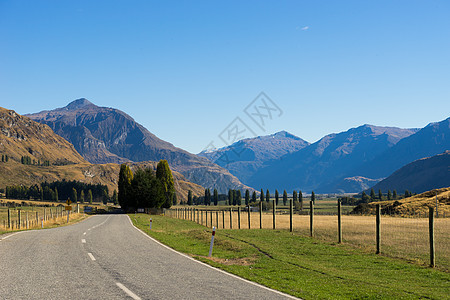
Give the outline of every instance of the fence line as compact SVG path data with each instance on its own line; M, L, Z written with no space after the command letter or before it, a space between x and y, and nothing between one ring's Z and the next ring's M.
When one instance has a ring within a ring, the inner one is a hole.
M341 204L336 202L336 214L317 214L313 203L311 200L309 211L295 214L290 206L288 211L278 210L274 204L270 212L257 209L248 206L243 209L248 213L247 218L241 218L242 211L240 207L236 209L230 208L226 209L174 208L165 210L165 216L189 220L208 227L221 224L223 229L270 229L285 229L326 241L349 244L380 254L406 259L423 264L427 264L433 267L437 266L450 271L450 218L446 218L441 214L439 218L435 218L434 207L430 207L427 215L414 213L405 217L381 214L381 209L377 209L375 216L342 214ZM180 211L187 211L198 218L187 218L185 213L181 215Z

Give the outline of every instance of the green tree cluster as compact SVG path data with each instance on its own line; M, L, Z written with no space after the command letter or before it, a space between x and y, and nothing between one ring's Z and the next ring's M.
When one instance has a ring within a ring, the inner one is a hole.
M118 202L123 209L127 210L131 210L139 208L170 208L173 202L175 195L175 191L172 173L166 160L162 160L157 164L156 174L151 168L139 169L133 174L129 166L122 164L119 172L118 193Z

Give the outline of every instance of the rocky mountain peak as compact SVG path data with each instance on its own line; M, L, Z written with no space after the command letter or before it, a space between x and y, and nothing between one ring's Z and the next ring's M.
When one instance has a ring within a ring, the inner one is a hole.
M86 108L84 107L91 106L96 107L96 105L95 105L88 100L84 98L80 98L80 99L75 100L68 104L65 108L65 109L70 110L77 110L81 108Z

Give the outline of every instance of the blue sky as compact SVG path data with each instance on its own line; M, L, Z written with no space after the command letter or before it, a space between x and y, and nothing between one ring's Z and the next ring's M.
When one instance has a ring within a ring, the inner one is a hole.
M124 111L159 137L193 153L201 152L211 141L218 147L225 145L218 137L237 116L257 135L286 130L310 142L315 142L326 134L343 131L363 124L404 127L419 127L450 117L450 1L444 1L129 1L0 1L0 105L23 114L65 106L73 100L83 97L100 106L114 107ZM243 111L262 91L283 111L266 120L263 128L257 126Z

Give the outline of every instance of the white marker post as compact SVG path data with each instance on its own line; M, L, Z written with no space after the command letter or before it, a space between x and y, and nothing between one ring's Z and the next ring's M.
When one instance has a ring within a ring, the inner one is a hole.
M214 242L215 232L216 228L214 227L213 227L212 236L210 245L209 256L207 257L211 257L212 255L213 246Z
M152 217L150 220L150 224L149 227L151 231L152 229Z
M43 223L44 219L45 218L41 217L41 228L45 228L44 227Z

